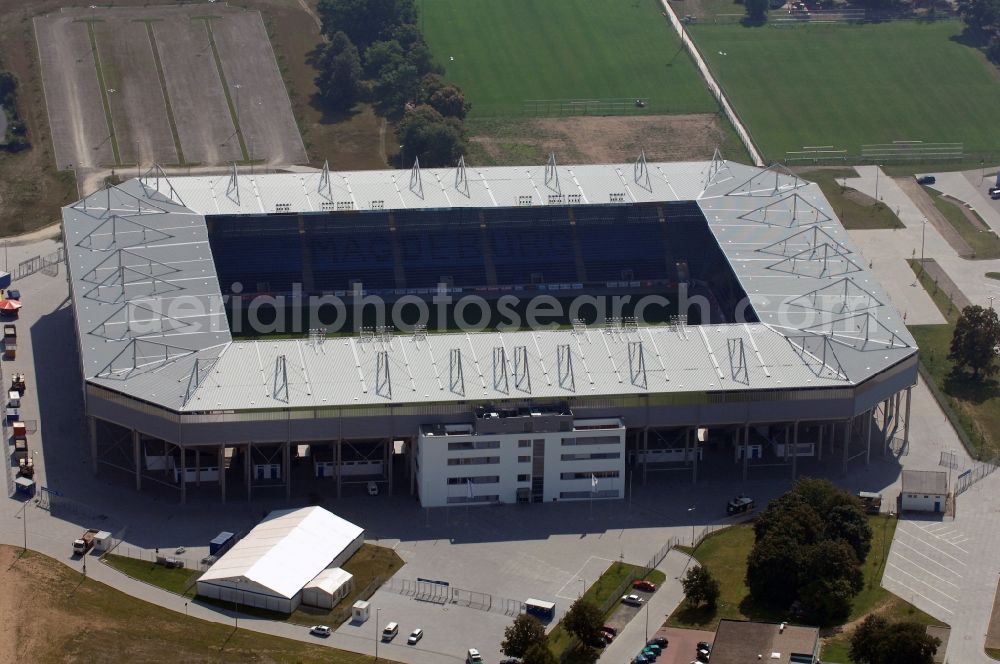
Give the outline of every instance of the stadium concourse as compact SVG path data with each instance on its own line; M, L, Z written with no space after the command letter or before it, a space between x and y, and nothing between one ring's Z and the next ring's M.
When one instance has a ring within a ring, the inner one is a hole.
M764 169L723 161L649 164L642 155L631 164L517 167L436 169L248 175L167 178L159 168L63 208L63 223L94 467L174 488L181 502L213 485L222 499L248 498L263 489L291 495L293 480L315 492L408 491L424 506L623 498L626 474L680 468L695 483L701 472L729 472L744 479L761 467L784 467L792 477L825 463L847 468L906 441L911 389L917 376L916 345L817 186L777 168ZM463 317L477 307L481 312L470 325Z

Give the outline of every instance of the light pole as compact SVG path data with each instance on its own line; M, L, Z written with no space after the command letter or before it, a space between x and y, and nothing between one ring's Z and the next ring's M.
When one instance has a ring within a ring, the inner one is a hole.
M235 609L234 613L235 619L235 629L238 630L238 622L239 600L239 586L242 579L238 577L235 582L236 586L236 590L234 599L235 601Z
M188 602L186 602L184 603L185 611L185 616L188 617Z
M645 639L648 643L648 620L649 606L648 601L645 606L646 609L645 614Z
M981 186L985 178L985 171L984 160L981 159L980 163L981 169L981 184L980 182Z
M989 297L988 295L989 305L989 309L993 311L993 303L995 296L990 295Z
M924 260L925 238L925 232L927 220L925 217L922 222L921 245L921 272L924 268Z
M878 191L879 181L880 165L876 164L876 168L875 191L875 195L876 207L879 201Z
M582 597L584 593L585 595L586 589L586 585L585 580L584 578L580 578L581 584L581 592L580 597Z
M380 608L376 608L376 621L375 625L376 627L375 650L375 661L378 662L378 655L379 635L378 630L380 623Z
M400 168L401 170L405 169L405 150L404 145L399 145L400 153Z

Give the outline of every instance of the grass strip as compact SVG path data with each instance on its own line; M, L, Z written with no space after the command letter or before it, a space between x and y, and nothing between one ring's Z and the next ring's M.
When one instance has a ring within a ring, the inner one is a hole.
M817 170L800 173L801 177L818 184L823 193L846 229L852 230L859 229L898 229L904 227L892 209L871 199L871 203L866 202L868 197L853 189L842 185L843 179L859 177L852 168Z
M119 147L115 130L106 81L102 67L95 33L92 21L86 21L99 86L112 148L116 167L122 165Z
M172 108L154 32L152 22L150 21L143 21L146 25L147 33L151 48L160 86L164 101L166 113L177 155L179 165L185 165L186 161L183 152Z
M236 106L229 92L229 86L224 71L221 57L219 54L211 25L211 19L207 17L200 19L204 21L210 44L223 90L235 129L242 155L244 161L249 161L249 155L245 141Z
M925 185L925 191L930 195L935 206L972 249L974 259L992 259L1000 257L1000 239L990 230L982 230L976 228L959 205L943 196L937 191ZM980 218L980 222L988 228L985 223ZM975 216L976 212L970 210Z
M108 554L102 559L111 567L135 579L177 594L194 598L196 591L191 578L201 576L200 571L182 568L168 568L151 561L145 561L114 554Z

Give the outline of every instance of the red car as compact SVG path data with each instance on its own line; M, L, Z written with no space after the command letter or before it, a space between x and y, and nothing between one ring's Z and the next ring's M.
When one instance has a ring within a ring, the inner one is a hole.
M650 592L655 592L657 587L656 584L644 579L640 579L633 582L633 588L643 591Z

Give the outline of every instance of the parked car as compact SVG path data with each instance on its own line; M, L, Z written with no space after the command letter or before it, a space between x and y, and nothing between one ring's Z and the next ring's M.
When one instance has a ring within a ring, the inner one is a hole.
M616 635L613 633L603 629L601 631L601 635L603 639L605 644L609 644L613 642Z
M755 501L750 497L743 495L739 495L727 504L726 510L728 515L733 515L753 510L755 506Z
M656 644L647 643L646 648L645 646L644 651L649 651L655 653L656 657L662 654L662 647Z
M369 495L373 496L377 496L379 493L379 488L377 483L373 481L369 481L367 484L367 491Z
M483 660L479 652L476 648L471 648L467 650L466 664L483 664Z
M618 629L608 624L602 626L601 630L612 634L617 636L619 631Z
M932 175L925 175L917 177L917 183L923 185L932 185L936 183L936 178Z
M697 660L701 662L708 662L711 652L711 644L704 642L699 642L696 647Z
M669 641L666 637L658 636L651 639L647 643L647 645L651 644L655 644L663 648L668 648Z
M646 658L650 662L655 662L658 658L659 654L653 650L647 647L641 652L642 656Z
M1000 199L1000 187L993 187L995 188L990 188L989 193L991 199L996 200Z
M633 582L633 588L639 590L650 592L655 592L657 588L656 584L650 581L643 579L638 579Z
M407 645L414 645L419 642L422 638L423 634L423 630L420 628L415 628L410 634L407 640Z
M315 625L310 628L310 634L317 636L324 637L330 636L331 632L331 627L324 625Z
M632 660L632 664L648 664L650 661L645 655L640 653Z
M642 604L644 599L634 594L622 595L621 602L624 604L635 606L638 606Z

